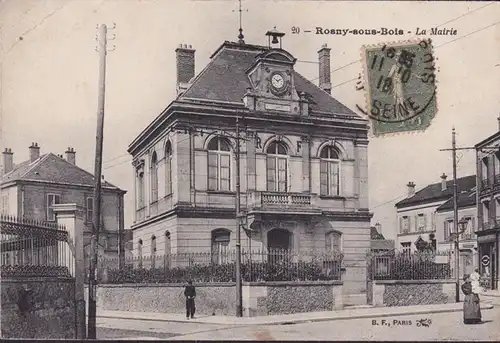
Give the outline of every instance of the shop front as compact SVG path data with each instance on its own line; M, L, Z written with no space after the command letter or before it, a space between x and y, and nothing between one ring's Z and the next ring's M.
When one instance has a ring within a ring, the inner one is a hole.
M498 254L499 240L499 236L498 232L482 235L477 237L478 241L478 250L479 252L478 256L479 260L480 272L481 276L484 281L484 286L489 289L498 289L498 278L499 280L498 271L499 258Z

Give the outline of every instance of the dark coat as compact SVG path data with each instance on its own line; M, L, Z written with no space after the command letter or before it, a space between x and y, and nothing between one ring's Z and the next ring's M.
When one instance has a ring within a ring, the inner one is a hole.
M185 287L185 289L184 293L185 297L190 298L194 298L196 295L196 291L194 286L190 285L189 285Z
M468 324L477 323L481 322L481 315L479 295L472 293L472 286L470 282L466 282L461 286L462 292L465 294L463 308L464 323Z

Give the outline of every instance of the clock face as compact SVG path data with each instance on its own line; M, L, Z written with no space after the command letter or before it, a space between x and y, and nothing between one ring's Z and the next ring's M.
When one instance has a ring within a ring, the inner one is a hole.
M285 81L282 75L277 73L271 76L271 85L276 89L282 89L285 85Z

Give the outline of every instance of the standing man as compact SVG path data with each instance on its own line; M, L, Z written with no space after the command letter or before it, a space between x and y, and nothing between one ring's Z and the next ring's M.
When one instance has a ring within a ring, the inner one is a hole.
M195 302L194 300L196 296L196 292L195 288L192 284L192 281L190 280L185 288L184 294L186 298L186 315L187 319L191 318L192 319L194 318L195 308Z

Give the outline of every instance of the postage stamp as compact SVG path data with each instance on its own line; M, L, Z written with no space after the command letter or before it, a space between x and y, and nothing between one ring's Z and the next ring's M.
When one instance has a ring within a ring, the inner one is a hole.
M425 130L429 126L437 111L436 92L436 73L435 60L432 49L432 43L430 39L383 44L372 46L363 46L362 51L362 57L364 72L364 84L366 107L365 114L372 120L372 131L375 136L404 132Z

